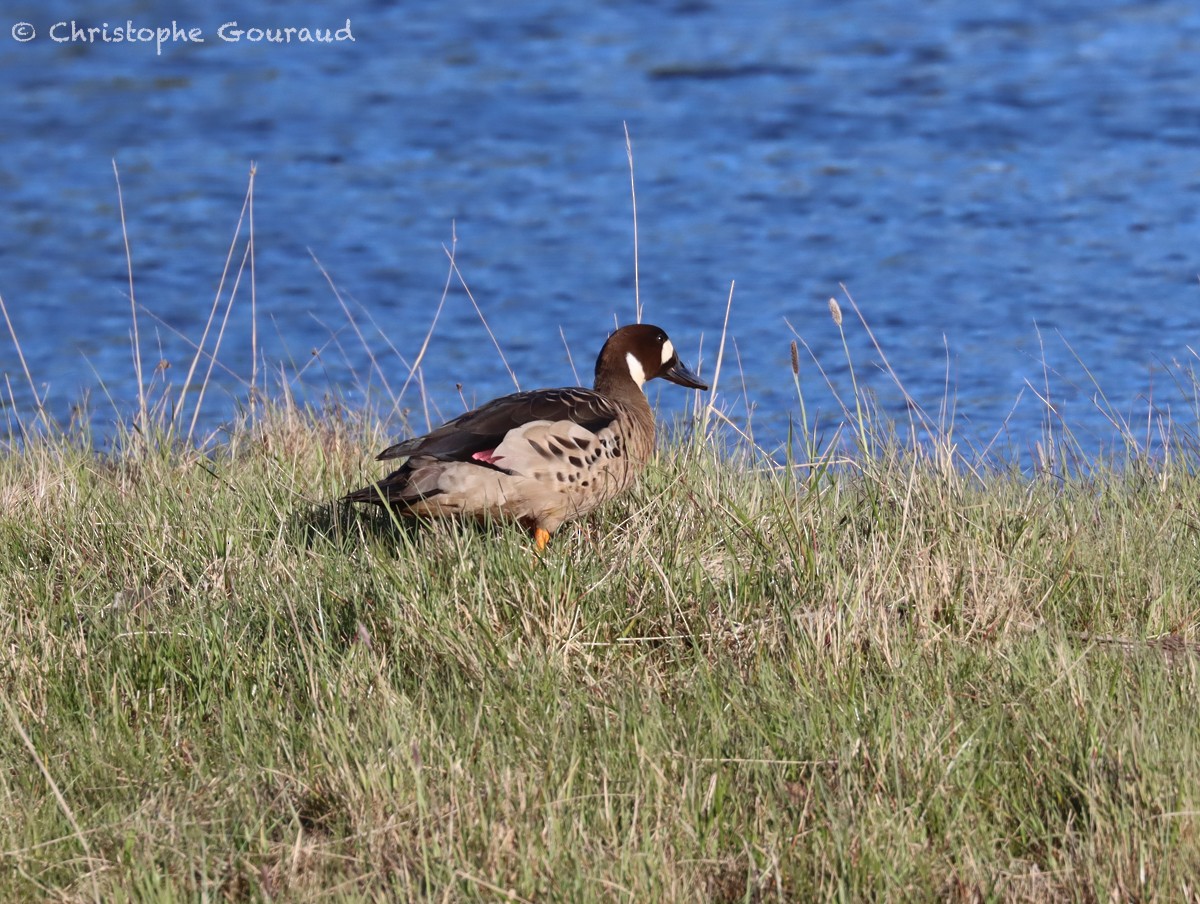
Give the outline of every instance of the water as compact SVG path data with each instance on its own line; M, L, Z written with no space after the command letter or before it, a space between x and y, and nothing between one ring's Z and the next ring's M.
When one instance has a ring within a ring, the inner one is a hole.
M910 394L934 412L950 387L959 437L981 446L995 436L1021 454L1042 434L1046 373L1057 410L1091 449L1111 439L1111 426L1093 401L1099 388L1116 413L1145 420L1148 407L1184 426L1194 423L1174 378L1193 361L1200 285L1200 8L1189 2L924 3L860 0L808 9L787 0L743 5L615 0L583 10L548 3L356 3L326 14L285 2L260 15L239 4L173 6L144 0L123 11L96 2L12 4L0 31L0 73L9 89L0 116L0 289L38 389L57 418L85 399L98 430L136 409L128 281L112 162L120 169L146 373L163 359L178 389L209 313L245 195L250 161L258 163L253 200L258 354L313 399L328 390L359 405L381 385L369 362L376 355L394 389L407 371L374 327L411 363L440 300L453 236L458 265L523 387L574 383L564 338L584 383L605 330L634 316L633 232L623 122L632 134L637 183L640 292L648 320L665 326L690 362L710 374L731 283L735 282L723 386L727 403L771 446L799 412L789 364L790 323L845 393L850 379L827 299L849 288ZM490 397L513 386L468 299L453 287L421 369L425 390L443 415ZM250 296L245 276L230 317L201 424L209 430L230 416L252 370ZM205 43L56 43L47 34L56 21L115 27L130 18L136 27L199 27ZM354 43L288 45L221 41L220 24L338 28L350 17ZM848 316L848 339L859 377L901 419L906 410L863 330ZM30 418L32 396L7 338L0 334L0 368L12 382L8 413ZM837 407L807 357L801 367L809 411L831 424ZM361 343L313 257L330 275L368 341ZM28 44L8 37L20 20L38 30ZM686 394L667 386L660 401L677 411Z

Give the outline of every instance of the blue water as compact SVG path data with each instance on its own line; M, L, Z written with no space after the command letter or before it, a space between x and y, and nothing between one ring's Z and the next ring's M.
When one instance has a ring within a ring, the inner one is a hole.
M1057 412L1090 449L1112 439L1097 393L1122 417L1194 423L1177 377L1193 363L1200 304L1200 7L1190 2L911 2L868 0L830 4L611 1L573 9L549 2L349 3L330 13L284 2L261 14L242 4L168 4L143 0L121 9L100 2L8 4L0 31L0 75L8 89L0 113L0 289L40 395L61 420L83 402L98 430L136 411L129 288L112 161L120 169L146 378L183 383L229 253L254 160L254 340L248 272L239 286L200 419L203 430L216 429L245 397L254 355L309 400L331 393L357 406L379 398L383 376L397 390L419 350L446 283L449 248L523 387L575 383L563 338L584 383L605 330L634 316L633 233L624 123L632 136L637 190L640 294L648 320L666 327L690 363L711 374L731 283L735 285L721 393L730 411L770 447L798 414L788 343L802 338L844 394L851 382L827 299L840 298L857 375L891 415L906 419L904 403L846 302L841 283L858 303L908 392L934 415L949 391L959 438L1026 451L1042 435L1047 384ZM420 369L434 417L486 399L513 386L469 300L455 282ZM198 28L205 43L54 42L51 26L70 23ZM349 18L354 42L288 45L220 39L220 25L341 29ZM8 377L0 418L31 420L33 397L7 336L0 332L0 370ZM838 409L806 352L800 370L809 414L832 426ZM661 404L679 411L687 394L666 386ZM400 403L425 417L415 382ZM9 35L24 20L37 31L27 44Z

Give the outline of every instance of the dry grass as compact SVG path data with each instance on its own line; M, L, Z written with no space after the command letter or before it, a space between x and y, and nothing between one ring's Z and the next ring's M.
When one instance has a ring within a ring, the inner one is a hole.
M1186 466L1152 480L1116 471L1066 483L941 469L921 454L894 448L853 468L774 471L738 465L701 442L668 447L635 494L560 534L540 561L519 529L395 525L382 514L345 511L326 501L360 480L369 447L354 419L289 410L267 412L209 454L154 450L104 459L50 440L0 460L8 504L0 521L4 669L11 707L0 743L3 770L0 898L117 898L546 900L1077 899L1188 897L1194 888L1197 779L1196 547L1200 488Z

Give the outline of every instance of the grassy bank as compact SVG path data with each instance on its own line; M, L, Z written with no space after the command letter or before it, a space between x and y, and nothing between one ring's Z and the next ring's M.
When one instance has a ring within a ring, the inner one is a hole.
M517 528L397 527L382 514L349 512L327 502L368 475L385 437L362 425L285 408L262 415L209 454L136 444L104 457L51 437L0 457L0 900L383 900L674 901L1183 899L1196 896L1200 874L1200 692L1196 632L1200 571L1200 483L1188 455L1068 478L956 467L879 442L848 464L776 471L698 443L666 446L637 493L560 532L540 561Z

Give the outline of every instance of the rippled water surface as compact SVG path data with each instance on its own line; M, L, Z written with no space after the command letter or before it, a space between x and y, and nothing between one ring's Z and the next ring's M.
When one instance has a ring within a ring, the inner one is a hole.
M1191 364L1200 320L1200 6L1189 2L1019 2L651 3L616 0L574 10L550 3L354 3L323 13L301 5L172 4L141 1L120 9L97 3L8 4L0 34L0 73L9 89L0 113L0 289L35 382L58 418L86 398L99 428L136 409L129 294L113 160L120 171L146 376L163 359L177 388L210 313L254 162L254 337L249 272L238 288L202 421L210 429L230 416L251 372L252 348L314 398L329 390L357 405L380 380L369 364L375 355L395 390L418 352L446 284L449 248L523 387L574 383L564 338L584 382L607 328L634 315L633 231L623 122L632 134L637 186L640 293L647 319L665 326L692 363L711 374L731 283L734 287L722 392L765 444L778 442L799 410L788 357L794 327L843 391L851 383L827 299L849 289L911 395L935 413L949 390L960 437L1025 450L1040 436L1047 382L1056 408L1087 444L1102 444L1111 432L1094 396L1145 426L1147 412L1193 424L1176 378ZM490 396L512 385L469 299L453 285L421 368L425 391L445 415ZM73 20L80 25L199 28L205 43L54 42L51 27ZM288 45L220 39L220 25L340 29L349 17L354 42ZM848 316L848 342L860 377L898 417L905 409L862 328ZM33 398L11 344L0 334L8 414L29 418ZM800 369L809 411L832 421L837 412L810 358ZM663 406L678 409L685 393L667 386ZM22 21L37 31L32 41L11 38ZM410 387L402 404L419 408L419 390Z

